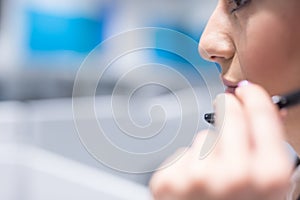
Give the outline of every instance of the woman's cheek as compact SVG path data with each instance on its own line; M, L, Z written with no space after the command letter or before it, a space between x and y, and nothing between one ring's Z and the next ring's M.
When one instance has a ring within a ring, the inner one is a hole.
M263 14L251 20L247 25L240 39L240 54L239 56L241 67L245 77L251 81L260 84L272 94L277 93L282 90L283 90L282 86L278 82L282 82L284 77L279 75L284 75L284 66L286 63L284 58L284 54L285 48L284 41L280 40L284 35L281 24L280 25L277 19L269 15Z

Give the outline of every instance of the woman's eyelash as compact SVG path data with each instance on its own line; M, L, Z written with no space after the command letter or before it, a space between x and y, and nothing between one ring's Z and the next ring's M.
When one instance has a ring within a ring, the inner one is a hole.
M229 5L234 4L234 7L231 11L231 13L233 13L250 2L252 0L228 0L228 3Z

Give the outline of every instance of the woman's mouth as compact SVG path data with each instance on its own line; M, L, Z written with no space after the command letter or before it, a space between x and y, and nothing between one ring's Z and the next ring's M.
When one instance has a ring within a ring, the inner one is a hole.
M238 81L230 81L227 79L223 77L222 76L222 80L224 84L226 87L226 88L225 92L228 93L234 94L236 89L238 86Z

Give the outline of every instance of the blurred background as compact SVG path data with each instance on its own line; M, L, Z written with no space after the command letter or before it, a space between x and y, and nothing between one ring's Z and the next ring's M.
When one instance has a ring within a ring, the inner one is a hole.
M0 59L0 72L1 79L0 96L1 100L26 100L52 98L71 97L74 77L80 65L89 52L105 39L125 31L143 27L160 27L169 28L184 33L198 41L205 26L206 22L217 1L193 0L184 1L174 0L155 1L122 0L59 0L1 0ZM157 53L148 57L155 61L162 59L175 58L162 53ZM154 39L138 36L132 40L145 40ZM163 39L157 38L158 42L163 42ZM123 41L129 43L136 41Z
M111 37L136 28L151 27L169 28L187 35L198 42L206 23L218 0L154 0L150 1L142 0L0 0L0 137L0 199L7 199L102 199L149 199L147 186L151 173L139 174L132 174L119 172L103 165L94 159L85 149L81 143L77 134L73 119L72 108L72 96L73 86L76 74L82 63L89 53L102 42ZM128 68L137 63L161 63L172 67L185 75L193 87L198 88L197 93L202 101L200 110L204 113L211 110L210 100L216 94L223 90L218 81L209 86L215 89L215 94L208 94L205 82L188 62L177 55L159 50L146 50L141 52L137 52L122 58L112 66L96 91L97 101L100 105L108 98L117 80ZM169 105L172 111L175 100L169 97L169 92L161 88L151 87L139 93L141 106L132 110L138 113L151 102L163 102ZM153 40L157 43L164 43L165 39L156 35L138 35L120 44L113 44L103 51L103 56L110 56L119 45L128 45L146 40ZM76 98L85 98L85 92L93 82L93 70L80 80L82 94L78 93ZM99 109L99 116L106 120L109 130L113 120L105 109ZM202 70L211 70L212 65L203 60L199 57L193 58L200 61ZM177 123L178 113L174 112L170 117L173 124ZM185 89L174 80L172 84L182 93ZM134 79L123 85L125 91L134 84ZM185 45L174 39L174 45L180 47ZM207 128L204 121L199 129ZM131 142L124 140L125 145ZM111 132L118 131L111 128ZM171 82L173 77L168 77Z

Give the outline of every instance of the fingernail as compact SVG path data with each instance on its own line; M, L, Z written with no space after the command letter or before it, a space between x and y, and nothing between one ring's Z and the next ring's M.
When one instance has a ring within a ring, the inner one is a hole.
M251 84L249 81L245 80L242 81L238 83L238 87L243 87L247 86Z

